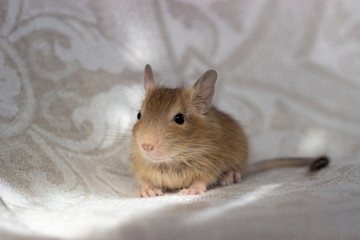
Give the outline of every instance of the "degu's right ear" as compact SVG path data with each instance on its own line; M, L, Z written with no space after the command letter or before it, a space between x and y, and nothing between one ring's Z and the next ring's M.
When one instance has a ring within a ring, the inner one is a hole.
M203 74L193 86L192 89L192 103L193 107L195 107L197 113L202 114L206 114L209 110L211 106L215 90L215 85L217 77L217 72L214 70L208 70Z
M145 67L144 72L144 82L143 80L144 87L146 91L146 92L154 88L155 86L155 84L153 75L151 67L148 63Z

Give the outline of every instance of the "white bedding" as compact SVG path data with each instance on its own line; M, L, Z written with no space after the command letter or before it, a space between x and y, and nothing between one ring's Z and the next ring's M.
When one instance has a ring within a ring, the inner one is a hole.
M273 1L269 0L237 1L160 1L43 1L37 0L25 1L0 1L0 134L1 138L0 173L0 239L278 239L359 239L360 207L360 41L359 36L360 2L348 0L308 1ZM315 174L309 174L304 168L275 170L250 177L239 184L211 189L206 194L195 196L182 196L173 194L147 199L137 198L139 184L132 173L128 149L131 127L134 122L143 94L142 85L143 69L146 63L151 64L157 81L172 87L182 84L190 85L208 68L216 69L219 75L215 96L215 105L234 116L244 127L251 144L250 162L277 156L313 156L325 153L330 156L332 161L329 167Z

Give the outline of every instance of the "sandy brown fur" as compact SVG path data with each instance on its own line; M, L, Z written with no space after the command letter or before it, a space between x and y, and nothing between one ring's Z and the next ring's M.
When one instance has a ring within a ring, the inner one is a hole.
M171 89L155 85L151 68L148 64L144 72L144 84L146 95L141 108L141 117L132 129L133 137L131 147L133 166L135 173L142 183L142 187L139 193L141 197L161 196L163 190L173 190L182 189L179 194L200 194L206 191L207 187L219 182L224 185L238 182L246 174L250 174L274 168L294 166L309 166L310 171L316 171L328 165L329 159L325 156L317 158L280 158L263 161L247 166L248 152L248 145L246 137L241 126L228 115L220 111L211 105L215 89L217 74L214 70L208 70L199 78L191 88L177 88ZM174 119L179 113L183 114L185 121L179 124Z
M183 88L177 89L170 89L158 87L151 92L145 99L141 110L143 117L134 127L133 132L135 137L132 145L133 150L132 155L134 170L137 176L143 181L151 181L155 187L166 189L178 189L190 186L194 180L199 179L203 180L209 185L216 183L224 172L231 170L240 172L244 172L246 167L248 152L247 142L243 131L239 125L228 115L212 107L208 113L204 115L197 114L190 104L189 90ZM175 154L169 161L162 163L155 163L143 158L138 149L138 144L136 141L136 136L144 131L154 131L160 133L166 142L164 147L166 154L170 155ZM186 117L185 125L179 126L171 121L173 115L182 110Z

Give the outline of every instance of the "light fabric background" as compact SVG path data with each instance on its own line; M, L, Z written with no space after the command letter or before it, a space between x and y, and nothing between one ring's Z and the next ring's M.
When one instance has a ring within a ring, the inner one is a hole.
M11 239L359 239L360 227L360 1L350 0L277 1L273 0L226 1L144 1L39 1L1 0L0 5L0 110L1 120L0 197L0 239ZM305 169L286 169L270 171L247 179L240 184L211 189L206 194L197 196L180 196L172 194L150 199L137 199L139 184L132 174L128 148L131 127L135 120L142 96L142 74L145 63L151 63L157 82L174 87L181 83L191 85L206 69L215 68L220 76L216 85L215 104L241 122L249 136L251 147L251 161L278 156L311 156L325 153L332 157L331 166L311 176Z

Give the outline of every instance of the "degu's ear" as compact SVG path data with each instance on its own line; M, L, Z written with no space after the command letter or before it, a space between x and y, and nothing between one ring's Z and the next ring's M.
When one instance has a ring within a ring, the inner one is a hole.
M147 91L155 87L155 84L153 75L151 67L148 63L145 67L144 72L144 79L143 84L146 91Z
M193 94L192 95L192 104L195 108L197 113L202 114L206 114L209 110L211 106L215 90L215 85L217 77L217 72L214 70L208 70L201 76L193 86L192 89Z

